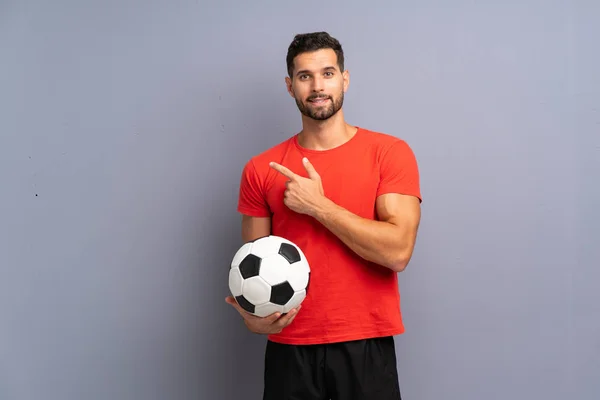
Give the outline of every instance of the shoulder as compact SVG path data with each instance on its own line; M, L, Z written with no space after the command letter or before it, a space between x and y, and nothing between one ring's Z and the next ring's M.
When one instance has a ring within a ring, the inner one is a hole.
M413 155L413 150L406 140L400 137L387 133L361 128L363 139L376 154L378 159L380 160L390 155L399 156L406 155L412 157Z
M293 141L295 136L292 136L253 156L245 162L244 170L251 170L256 174L263 176L267 174L270 170L269 163L272 161L278 161L289 151L290 147L294 145Z

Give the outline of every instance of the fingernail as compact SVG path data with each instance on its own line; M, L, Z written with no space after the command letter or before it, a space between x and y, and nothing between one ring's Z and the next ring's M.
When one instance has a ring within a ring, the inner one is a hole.
M304 161L306 163L308 160L305 156L303 159L303 163Z

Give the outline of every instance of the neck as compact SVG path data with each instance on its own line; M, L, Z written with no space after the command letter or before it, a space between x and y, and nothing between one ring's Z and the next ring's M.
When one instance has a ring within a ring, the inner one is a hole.
M303 129L298 135L298 142L302 147L313 150L328 150L342 145L353 137L358 129L346 123L344 119L343 110L339 110L335 115L328 119L323 121L317 121L303 115L302 120Z

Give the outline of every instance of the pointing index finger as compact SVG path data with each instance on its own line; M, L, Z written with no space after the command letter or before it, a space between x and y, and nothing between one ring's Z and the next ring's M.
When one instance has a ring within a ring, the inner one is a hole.
M270 162L269 164L271 168L272 168L279 172L283 175L291 179L296 177L296 174L294 173L286 167L275 162Z

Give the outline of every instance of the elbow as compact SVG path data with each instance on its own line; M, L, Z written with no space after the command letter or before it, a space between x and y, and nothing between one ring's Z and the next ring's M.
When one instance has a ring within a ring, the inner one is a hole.
M391 264L389 268L395 272L403 272L406 268L408 264L408 260L402 259L399 260Z
M403 272L409 264L412 254L411 252L404 251L399 254L389 263L388 268L389 268L395 272Z

